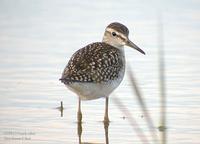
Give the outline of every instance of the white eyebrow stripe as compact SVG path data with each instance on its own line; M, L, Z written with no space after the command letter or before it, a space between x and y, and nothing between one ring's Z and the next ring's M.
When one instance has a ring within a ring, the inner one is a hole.
M124 39L127 40L127 36L126 38L122 33L115 30L111 28L108 28L105 30L111 33L114 31L117 32L118 35Z

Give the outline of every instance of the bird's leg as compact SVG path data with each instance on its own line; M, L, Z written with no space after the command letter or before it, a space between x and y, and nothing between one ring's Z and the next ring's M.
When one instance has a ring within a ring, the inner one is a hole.
M79 144L82 144L81 140L82 142L82 140L81 136L82 138L82 124L83 123L79 122L77 124L77 132L79 140Z
M78 111L77 115L78 123L81 123L82 122L82 118L81 105L81 99L79 97L78 106Z
M105 135L105 144L109 144L109 137L108 133L109 123L105 123L104 121L104 125Z
M106 97L105 106L105 112L104 119L104 123L109 123L110 121L109 122L108 111L108 103L109 99L110 98Z

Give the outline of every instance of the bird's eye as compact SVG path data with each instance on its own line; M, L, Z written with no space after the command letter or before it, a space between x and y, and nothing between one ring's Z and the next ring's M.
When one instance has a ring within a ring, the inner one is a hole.
M112 36L116 36L117 34L114 32L112 32Z

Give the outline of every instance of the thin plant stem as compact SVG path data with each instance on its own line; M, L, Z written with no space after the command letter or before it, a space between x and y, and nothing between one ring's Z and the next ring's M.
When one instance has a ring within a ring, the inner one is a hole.
M157 136L155 127L153 123L153 121L148 111L148 109L144 101L144 99L138 86L134 77L134 75L130 67L129 72L129 77L134 90L138 101L143 112L145 117L144 117L146 121L146 122L148 125L148 127L151 132L151 136L154 142L157 143L158 143L158 136Z
M125 114L128 118L128 120L131 125L135 131L138 137L139 137L143 144L148 144L149 142L145 135L144 134L142 130L139 126L136 121L133 117L130 112L126 107L127 106L124 106L122 102L115 96L114 98L113 96L113 99L117 106L120 110L121 112Z
M161 103L160 110L160 124L159 129L161 132L161 142L162 144L166 144L167 142L167 140L166 135L167 137L166 130L166 92L165 75L165 67L164 50L164 39L163 26L162 19L162 15L159 11L158 22L158 46L159 70L159 76L160 96L160 105Z

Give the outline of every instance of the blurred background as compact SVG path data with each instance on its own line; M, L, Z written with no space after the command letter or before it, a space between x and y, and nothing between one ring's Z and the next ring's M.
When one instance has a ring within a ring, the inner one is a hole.
M127 62L131 67L138 84L141 90L156 127L159 126L159 119L160 103L159 90L158 33L158 15L162 12L162 18L164 37L165 60L167 96L167 117L168 143L173 144L198 144L200 133L200 58L200 0L125 0L121 1L109 0L75 0L71 1L67 0L0 0L0 100L0 143L7 144L58 144L62 143L71 144L79 142L76 120L77 102L77 96L73 93L66 89L64 85L59 82L62 72L72 54L77 50L92 42L101 41L106 26L112 22L120 22L127 26L130 32L129 37L135 43L146 52L145 56L127 47L125 49ZM83 102L83 122L82 141L93 143L105 143L104 131L104 127L102 123L104 112L104 99L100 99L93 101L89 101ZM111 98L109 111L111 122L109 129L109 142L112 144L123 144L142 143L136 135L132 128L124 117L127 117L116 107ZM130 81L126 75L123 82L111 97L117 96L123 104L131 111L132 115L141 127L148 139L150 135L138 103L134 95ZM64 107L63 118L60 113L56 108L60 106L60 101L63 101Z

